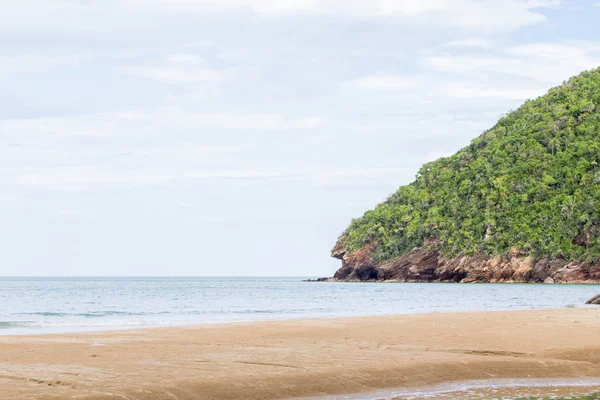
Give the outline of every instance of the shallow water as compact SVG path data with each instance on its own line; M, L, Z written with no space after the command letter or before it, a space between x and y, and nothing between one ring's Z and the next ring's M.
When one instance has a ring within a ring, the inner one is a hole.
M558 308L576 305L581 306L590 298L600 292L600 285L458 284L384 283L304 283L301 278L0 278L0 335L81 331L142 327L316 317L327 317L469 311Z
M600 399L600 394L589 394L591 395L578 396L572 397L574 396L564 397L554 397L556 396L548 397L525 397L515 398L509 399L503 398L503 400L596 400Z
M500 399L505 400L539 400L543 399L570 400L600 400L600 395L594 393L600 393L600 380L588 378L582 379L497 379L454 382L426 387L414 388L388 389L367 393L348 395L338 395L299 399L295 400L415 400L419 399L436 400L453 400L457 399L466 400Z

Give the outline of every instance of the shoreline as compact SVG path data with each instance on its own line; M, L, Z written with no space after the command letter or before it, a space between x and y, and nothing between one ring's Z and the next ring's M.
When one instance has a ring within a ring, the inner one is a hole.
M169 398L183 400L206 399L275 399L365 393L388 389L421 387L467 380L526 378L600 378L600 344L597 339L600 323L600 308L587 308L419 314L361 317L323 318L197 325L193 326L144 328L127 330L14 336L0 336L0 384L7 399L22 399L34 396L64 399L85 395L91 400L115 399L121 397L133 400L155 400Z
M293 316L282 318L247 320L193 322L169 325L138 325L109 327L105 326L91 328L87 327L67 328L56 328L50 331L38 328L30 328L26 331L12 328L5 329L6 333L0 332L0 344L3 338L35 337L42 338L50 336L81 335L92 334L115 333L137 331L152 331L164 329L200 329L206 327L234 327L242 325L249 325L267 323L330 320L334 321L361 318L380 318L425 315L450 314L468 314L508 312L547 311L570 309L600 309L597 304L589 303L582 304L568 304L559 308L554 307L544 308L520 308L501 310L497 309L483 310L443 311L400 313L386 313L366 315L362 314L351 316L346 315L336 316L327 315L319 316ZM10 333L14 330L21 333ZM459 286L464 283L455 283Z
M350 250L346 245L345 237L341 236L331 252L332 257L342 261L342 265L335 273L333 278L343 281L387 281L392 280L406 282L412 281L473 283L478 282L492 283L511 282L534 283L600 283L600 261L579 261L574 259L552 258L523 253L514 247L506 253L493 256L484 254L446 256L435 239L426 239L421 245L408 250L398 257L378 259L374 256L377 245L365 245L361 248Z
M371 279L365 280L353 279L345 280L332 277L324 277L320 278L303 280L303 282L310 283L366 283L370 284L385 283L399 283L403 284L410 283L428 284L477 285L523 285L556 286L572 285L577 286L600 286L600 281L589 280L573 281L541 282L527 282L510 280L500 281L473 281L469 282L445 280L437 280L433 281L421 280L409 280L389 279L385 280Z
M572 396L587 396L600 393L600 383L598 379L537 379L527 378L525 379L498 379L459 381L414 388L409 387L405 388L384 389L367 393L338 395L308 398L297 398L293 400L414 400L424 398L435 400L454 400L458 398L465 400L479 400L491 398L495 398L499 395L512 398L548 397L555 398L556 396L572 398Z

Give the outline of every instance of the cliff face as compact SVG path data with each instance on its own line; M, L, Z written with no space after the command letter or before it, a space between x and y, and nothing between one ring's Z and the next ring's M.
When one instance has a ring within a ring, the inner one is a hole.
M339 246L333 249L332 256L342 260L342 266L331 280L338 281L384 281L407 282L451 282L472 283L476 282L509 283L600 283L600 262L588 263L569 262L562 259L537 258L526 256L514 250L505 255L489 258L482 255L446 258L437 251L426 247L416 248L401 257L381 262L373 261L369 249L349 253Z
M373 280L479 282L600 282L600 69L585 72L505 115L491 128L454 155L427 163L419 171L414 182L404 186L361 217L354 219L340 237L332 252L332 256L342 260L342 268L335 273L335 280Z

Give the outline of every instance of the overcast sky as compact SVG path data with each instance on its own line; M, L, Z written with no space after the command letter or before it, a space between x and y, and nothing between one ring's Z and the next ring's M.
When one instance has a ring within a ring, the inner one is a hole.
M22 0L1 2L0 36L0 275L204 275L331 276L339 263L329 258L330 249L347 224L404 184L411 182L422 163L453 153L494 123L502 114L580 71L600 66L600 4L593 1L501 0Z

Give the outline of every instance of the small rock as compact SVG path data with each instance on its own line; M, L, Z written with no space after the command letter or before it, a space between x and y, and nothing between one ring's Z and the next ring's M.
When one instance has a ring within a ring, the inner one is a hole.
M549 277L547 277L544 281L545 284L554 284L555 282L553 278Z
M600 305L600 295L598 295L594 297L587 302L586 303L586 304L599 305Z

